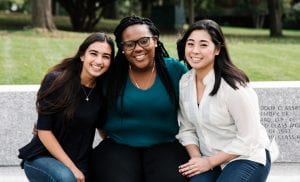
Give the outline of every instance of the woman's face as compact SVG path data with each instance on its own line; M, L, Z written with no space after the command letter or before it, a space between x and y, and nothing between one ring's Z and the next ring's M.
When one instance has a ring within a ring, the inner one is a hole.
M142 70L152 68L155 55L155 48L157 45L157 38L153 36L149 30L148 26L144 24L142 25L138 24L136 25L132 25L128 27L123 31L122 36L122 46L125 56L129 63L134 69L138 69Z
M84 54L80 57L82 62L83 62L83 66L81 74L81 78L86 79L94 79L107 71L110 65L112 56L112 50L110 46L107 42L94 42L87 48Z
M194 30L187 39L185 47L185 58L187 62L188 62L190 66L198 71L208 71L213 68L214 64L215 56L219 54L220 50L219 48L216 48L215 44L212 42L211 37L206 30Z

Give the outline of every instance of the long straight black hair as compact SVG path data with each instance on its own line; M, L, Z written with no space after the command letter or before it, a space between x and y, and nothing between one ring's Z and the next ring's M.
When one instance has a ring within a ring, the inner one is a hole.
M245 73L233 64L230 58L228 50L226 46L224 35L219 25L215 21L207 19L203 19L205 20L200 20L192 24L189 28L184 34L182 38L177 41L177 51L179 59L184 61L189 69L191 69L191 67L188 63L185 58L185 48L187 40L191 33L196 30L203 30L207 31L216 47L220 48L220 53L215 58L214 68L215 74L215 83L213 89L210 93L211 96L215 95L220 87L221 79L222 78L234 89L238 89L237 83L241 84L242 86L246 86L247 82L249 82L249 79Z
M41 114L52 114L58 112L63 112L64 117L64 121L70 121L73 117L75 111L80 99L79 94L81 88L81 84L80 75L82 70L83 64L80 58L85 52L89 46L95 42L106 42L111 48L111 62L114 58L114 45L113 41L110 37L103 33L93 33L86 38L80 46L75 56L62 60L62 62L50 68L48 72L41 82L41 88L38 90L36 104L37 112ZM95 90L100 91L101 83L107 72L96 79L96 86Z

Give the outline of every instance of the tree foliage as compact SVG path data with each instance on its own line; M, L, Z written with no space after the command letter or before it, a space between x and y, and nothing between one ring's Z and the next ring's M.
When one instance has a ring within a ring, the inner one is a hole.
M57 0L57 1L66 11L69 15L73 30L76 31L92 31L101 18L102 18L105 7L111 3L114 3L115 0Z

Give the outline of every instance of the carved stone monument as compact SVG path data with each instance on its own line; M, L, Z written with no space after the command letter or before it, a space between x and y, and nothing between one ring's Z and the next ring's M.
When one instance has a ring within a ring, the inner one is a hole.
M252 83L254 88L258 95L259 99L260 109L261 123L266 127L269 137L273 139L274 135L279 147L280 151L280 155L276 162L300 162L300 82L296 82L260 82Z

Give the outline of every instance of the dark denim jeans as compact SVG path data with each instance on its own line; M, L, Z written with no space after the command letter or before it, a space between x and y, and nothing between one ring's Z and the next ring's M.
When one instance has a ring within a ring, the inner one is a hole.
M190 179L190 182L265 182L268 176L270 169L271 165L270 156L269 152L266 149L266 164L265 166L261 164L248 160L236 160L232 162L229 163L222 171L220 167L217 167L212 170L195 176Z
M24 163L24 170L26 175L30 182L76 182L76 179L72 172L64 164L57 160L51 157L39 157L29 161L27 159Z

